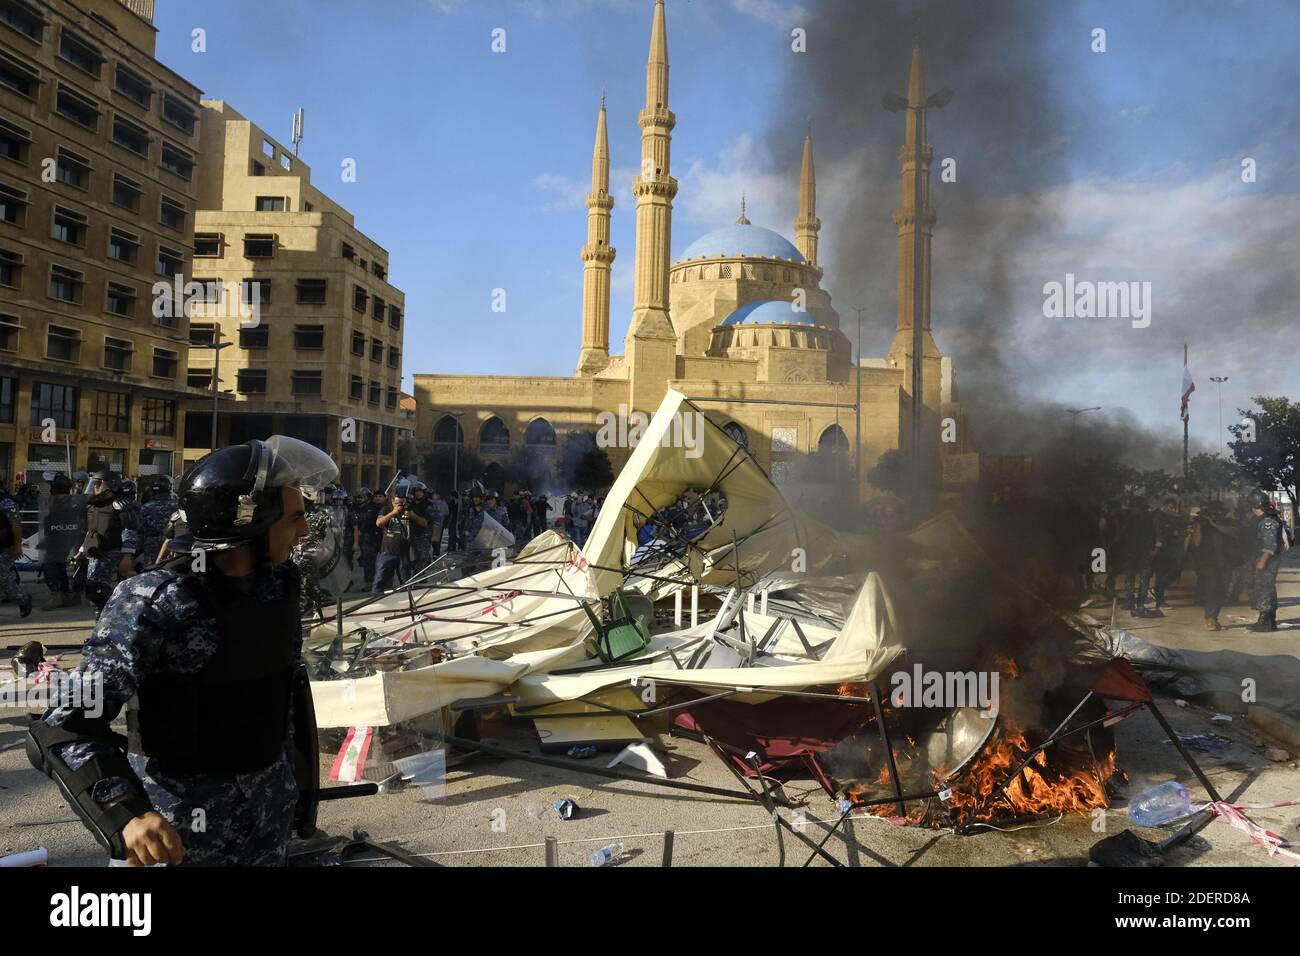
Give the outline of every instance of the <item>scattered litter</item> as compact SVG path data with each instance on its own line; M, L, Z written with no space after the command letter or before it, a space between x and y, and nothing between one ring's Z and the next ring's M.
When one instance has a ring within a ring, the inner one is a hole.
M1211 717L1211 722L1222 723L1231 723L1233 718L1229 715L1220 713Z
M1179 741L1198 751L1212 753L1220 753L1226 751L1231 743L1229 739L1215 733L1205 733L1201 734L1178 735ZM1173 743L1168 738L1162 742L1166 744Z
M1188 815L1191 811L1189 790L1179 782L1170 780L1145 790L1131 800L1128 810L1129 817L1136 825L1146 827L1158 827Z
M0 753L6 752L8 751L24 745L25 741L23 737L19 739L0 745Z
M586 759L594 756L597 752L596 746L576 746L571 748L566 752L568 757L572 759Z
M637 743L626 746L606 767L612 768L620 764L633 768L642 770L662 778L667 778L667 772L663 763L646 743Z
M623 843L614 843L594 851L589 858L589 864L594 867L599 867L604 866L616 859L622 856L625 851L625 847Z
M579 814L580 810L579 806L573 800L565 798L553 804L553 805L562 820L568 820L573 818Z
M1175 704L1180 708L1185 708L1188 706L1188 702L1186 700L1179 698L1181 699L1176 699Z
M48 862L48 850L42 846L31 850L0 857L0 868L35 867L44 867Z

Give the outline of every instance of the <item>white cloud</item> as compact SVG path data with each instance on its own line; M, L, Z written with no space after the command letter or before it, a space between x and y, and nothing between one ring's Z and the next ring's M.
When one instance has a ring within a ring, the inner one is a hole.
M737 12L782 25L791 25L808 17L808 12L804 7L774 0L730 0L731 8Z

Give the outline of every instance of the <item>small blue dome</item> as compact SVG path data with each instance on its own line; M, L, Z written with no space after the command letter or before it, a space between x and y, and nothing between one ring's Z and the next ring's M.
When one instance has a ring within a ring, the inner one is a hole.
M804 258L794 245L774 231L747 223L735 223L710 232L691 243L683 253L679 262L692 259L734 256L789 259L799 263L805 262Z
M725 326L766 324L812 326L820 327L821 323L809 312L799 312L794 310L791 302L768 299L748 303L738 308L719 324Z

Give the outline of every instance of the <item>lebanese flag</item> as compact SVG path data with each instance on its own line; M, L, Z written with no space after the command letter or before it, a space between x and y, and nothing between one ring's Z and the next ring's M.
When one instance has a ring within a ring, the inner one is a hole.
M355 783L361 779L370 747L374 736L374 727L350 727L332 766L329 779L333 781Z
M1189 420L1189 400L1191 395L1195 390L1195 385L1192 379L1187 363L1187 351L1185 346L1183 379L1182 384L1180 415L1181 419L1186 424Z

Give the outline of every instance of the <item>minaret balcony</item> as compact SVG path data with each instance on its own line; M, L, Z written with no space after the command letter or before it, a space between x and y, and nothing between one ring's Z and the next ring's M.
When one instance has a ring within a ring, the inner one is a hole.
M585 244L581 250L581 256L582 260L587 262L610 263L616 258L616 251L613 246Z
M612 209L615 203L614 198L606 192L598 194L589 194L586 200L586 205L588 209L600 209L607 212Z
M649 195L665 197L671 199L678 193L678 182L673 176L648 178L637 177L633 182L632 189L634 195L638 197Z
M674 128L676 123L675 113L666 108L648 108L640 111L638 115L638 124L642 130L652 127L658 127L670 130Z

